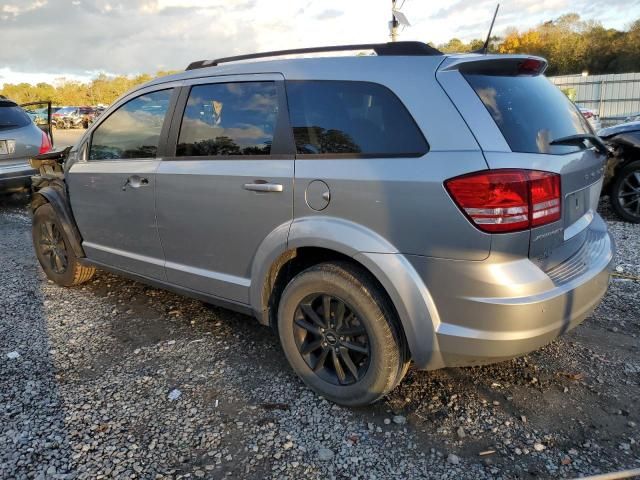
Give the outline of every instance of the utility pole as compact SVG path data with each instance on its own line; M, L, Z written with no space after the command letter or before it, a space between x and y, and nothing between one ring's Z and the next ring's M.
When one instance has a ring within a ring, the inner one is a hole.
M392 0L392 18L389 24L391 41L393 42L397 41L398 28L399 24L399 23L394 14L396 5L396 0Z

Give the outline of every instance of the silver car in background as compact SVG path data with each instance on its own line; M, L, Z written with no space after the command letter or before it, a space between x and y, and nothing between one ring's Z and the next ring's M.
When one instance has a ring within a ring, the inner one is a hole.
M33 238L36 254L48 277L60 285L76 285L89 280L98 267L246 313L274 328L292 369L316 392L343 405L364 405L380 399L402 380L410 363L421 369L484 364L524 355L577 326L595 309L607 289L614 247L597 209L607 150L575 106L544 75L546 60L523 55L446 55L421 42L396 43L307 49L194 62L184 72L156 79L124 95L105 112L68 153L33 160L44 174L33 198ZM373 49L377 55L264 60L268 57L365 48Z
M35 124L32 118L16 103L7 99L0 98L0 194L13 192L21 190L29 186L31 177L36 173L29 165L29 159L36 155L45 153L51 150L51 142L49 136Z
M581 113L591 126L594 132L598 132L602 127L602 125L599 114L596 110L584 107L578 107Z

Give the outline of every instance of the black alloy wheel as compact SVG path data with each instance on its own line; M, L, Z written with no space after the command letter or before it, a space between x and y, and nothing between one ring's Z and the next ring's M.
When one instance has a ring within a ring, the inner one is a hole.
M40 225L38 246L42 256L48 263L52 271L58 274L64 274L68 266L68 257L63 237L57 225L52 222L44 222Z
M610 200L614 211L624 220L635 223L640 223L640 159L626 164L615 174L610 192Z
M631 171L623 178L619 189L616 193L621 207L631 216L640 217L640 171Z
M305 297L298 305L295 311L293 325L295 342L300 354L308 366L322 379L332 384L342 386L354 384L366 374L370 361L370 342L365 327L359 319L357 312L342 299L328 294L317 293Z

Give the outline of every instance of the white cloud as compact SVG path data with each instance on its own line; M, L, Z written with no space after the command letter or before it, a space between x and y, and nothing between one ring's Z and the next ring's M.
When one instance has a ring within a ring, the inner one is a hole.
M20 14L44 7L48 3L47 0L35 0L37 1L27 2L24 1L20 4L10 3L0 6L0 19L5 21L9 19L17 16Z
M34 85L38 83L43 82L54 84L61 82L64 80L71 81L88 82L90 79L95 77L99 72L89 72L82 74L67 73L58 75L47 73L34 73L15 71L8 67L0 68L0 89L4 83L29 83Z
M261 51L335 44L382 42L389 41L388 23L391 8L388 0L232 0L55 0L20 1L14 0L0 7L0 45L13 45L13 48L0 48L1 82L14 82L30 73L47 75L49 80L62 75L84 77L88 72L101 71L127 73L153 72L160 69L182 69L193 60ZM455 37L467 40L485 36L496 0L405 0L403 8L412 25L400 33L400 40L417 40L441 43ZM499 34L509 27L527 28L569 12L579 12L584 18L599 19L609 27L624 28L628 22L640 16L640 0L610 0L606 5L588 0L513 0L503 2L494 31Z

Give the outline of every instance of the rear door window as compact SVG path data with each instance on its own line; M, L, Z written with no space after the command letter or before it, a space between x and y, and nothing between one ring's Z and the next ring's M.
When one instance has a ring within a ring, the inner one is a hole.
M219 83L193 86L190 92L182 121L176 152L176 156L209 156L270 155L278 113L278 101L275 82L270 81L255 82Z
M504 136L512 151L528 153L563 154L578 151L581 146L565 145L549 145L553 140L571 135L592 133L589 124L573 103L554 85L544 75L528 76L506 76L475 74L464 74L466 79L489 112Z
M4 100L0 100L0 131L23 127L28 125L31 123L31 119L27 113L23 109L13 102Z
M155 158L156 156L164 120L169 106L172 90L168 89L142 95L131 100L121 106L108 116L96 129L93 133L89 155L89 160L132 159Z
M410 114L397 97L387 88L377 83L354 81L287 81L287 92L291 124L298 154L319 154L386 157L393 156L421 156L429 150L427 143Z

